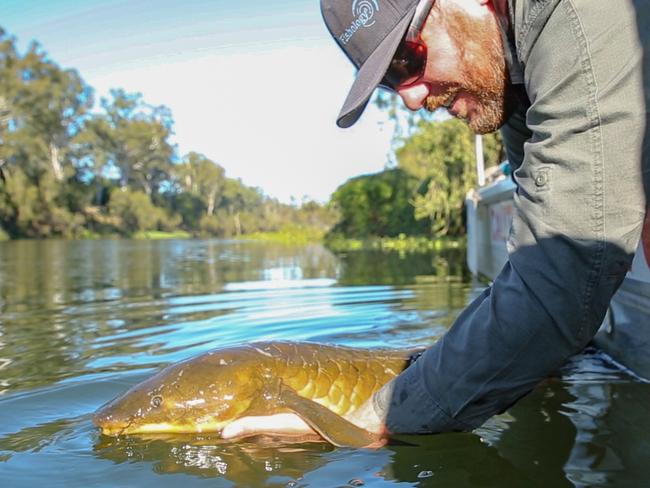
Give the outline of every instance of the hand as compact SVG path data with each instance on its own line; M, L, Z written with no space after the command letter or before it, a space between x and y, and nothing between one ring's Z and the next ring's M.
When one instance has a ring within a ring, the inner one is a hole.
M236 420L225 426L221 433L222 439L232 439L248 437L256 435L275 435L291 437L312 438L321 438L301 417L293 413L283 413L266 416L247 416ZM382 421L376 414L370 400L352 414L347 416L346 419L357 426L374 434L378 435L378 440L364 447L371 448L379 448L384 446L387 442L388 433Z
M366 447L380 447L386 444L389 434L390 434L385 424L385 419L378 414L373 406L372 397L356 410L347 416L346 417L350 422L361 428L379 436L380 438L379 445L372 444Z

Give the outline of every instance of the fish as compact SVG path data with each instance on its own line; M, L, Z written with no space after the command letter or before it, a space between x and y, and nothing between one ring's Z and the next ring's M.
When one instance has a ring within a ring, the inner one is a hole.
M303 342L266 341L215 349L169 366L101 407L94 413L93 422L104 435L115 436L138 434L209 434L218 436L226 426L235 420L250 416L266 416L285 413L295 413L324 440L336 446L362 447L376 442L376 436L350 422L350 416L380 388L407 368L421 350L369 349Z

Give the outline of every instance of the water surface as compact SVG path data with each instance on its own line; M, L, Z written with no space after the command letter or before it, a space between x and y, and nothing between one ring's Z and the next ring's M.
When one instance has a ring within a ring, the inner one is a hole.
M412 255L359 252L337 257L320 246L290 247L242 241L178 241L29 241L0 243L0 486L146 486L277 487L403 486L645 486L650 477L650 388L610 364L603 355L592 350L576 358L517 405L473 433L401 437L411 445L390 446L376 451L333 448L325 443L282 444L269 441L225 442L206 436L108 438L99 434L90 422L94 409L165 365L214 348L258 340L305 340L363 347L409 347L432 343L449 327L462 308L480 288L468 282L461 251Z

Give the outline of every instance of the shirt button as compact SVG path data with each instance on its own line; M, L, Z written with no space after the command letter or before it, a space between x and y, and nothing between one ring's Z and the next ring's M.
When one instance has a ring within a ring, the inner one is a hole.
M535 178L535 185L538 187L542 187L546 185L547 181L547 177L546 173L539 173Z

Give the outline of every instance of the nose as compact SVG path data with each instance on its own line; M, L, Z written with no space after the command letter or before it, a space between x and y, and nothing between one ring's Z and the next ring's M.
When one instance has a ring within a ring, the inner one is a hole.
M424 102L429 94L429 86L424 83L416 83L416 84L406 87L397 90L399 95L408 109L416 111L423 107Z

